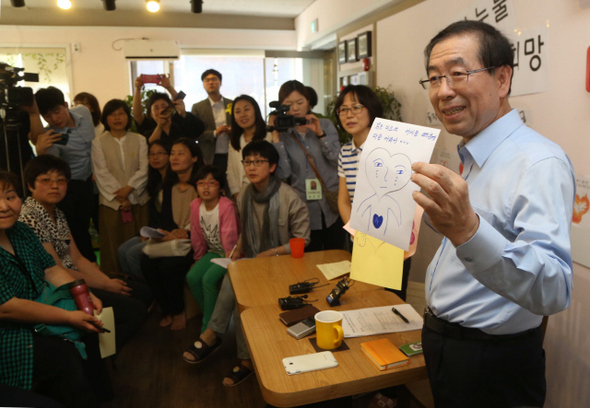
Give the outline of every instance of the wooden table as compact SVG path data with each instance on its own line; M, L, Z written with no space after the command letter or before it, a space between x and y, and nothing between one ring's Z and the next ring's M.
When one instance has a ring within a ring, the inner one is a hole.
M317 307L317 303L326 303L325 298L332 290L340 278L328 281L316 265L320 264L337 262L351 259L350 253L343 250L331 250L305 253L303 258L294 258L288 255L242 260L230 263L228 269L237 301L241 310L254 306L274 304L278 305L278 299L289 296L289 285L313 278L319 278L319 282L314 290L308 294L308 300L318 299L311 304ZM376 290L376 286L356 281L347 292L345 296L359 292L371 290Z
M318 252L306 253L303 258L295 259L288 255L284 256L245 260L230 264L229 273L241 312L242 325L264 399L270 404L281 407L290 407L348 396L410 382L427 377L423 355L412 357L408 366L380 371L361 350L360 343L386 337L397 346L421 340L420 330L382 335L344 339L350 350L333 352L340 366L335 368L288 376L282 364L283 358L316 352L308 340L315 335L298 340L287 334L286 329L277 316L282 312L278 304L278 298L289 296L288 286L304 280L317 277L322 285L328 282L315 265L351 259L347 251L333 250ZM377 286L356 282L341 298L342 306L330 308L325 298L331 291L338 280L334 279L325 287L313 289L308 299L319 299L311 304L322 310L348 310L404 303L396 295Z
M427 374L423 355L411 357L407 366L380 371L361 350L360 343L386 337L397 346L421 340L421 334L419 330L381 335L344 339L350 350L333 352L339 365L335 368L299 374L291 376L287 375L282 364L283 358L316 352L309 340L314 335L298 340L287 334L286 327L278 320L278 315L281 311L279 305L266 305L248 308L241 313L242 324L254 364L263 397L270 404L280 407L290 407L358 394L426 378ZM404 303L394 294L382 289L355 293L346 297L347 303L332 310L348 310ZM329 305L325 301L316 306L321 310L329 309Z

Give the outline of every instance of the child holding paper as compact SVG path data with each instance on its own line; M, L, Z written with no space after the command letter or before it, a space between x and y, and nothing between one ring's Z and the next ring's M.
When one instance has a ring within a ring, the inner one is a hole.
M217 299L218 292L217 285L228 269L211 262L212 259L232 256L232 252L238 240L239 231L236 210L231 199L221 195L224 191L226 177L222 170L214 166L206 165L197 172L197 190L199 197L191 202L191 241L194 253L195 264L191 268L187 275L187 282L193 296L203 311L203 317L201 333L206 329Z

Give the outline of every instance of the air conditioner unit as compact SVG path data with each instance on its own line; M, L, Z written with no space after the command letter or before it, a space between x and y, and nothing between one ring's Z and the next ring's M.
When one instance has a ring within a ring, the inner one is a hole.
M173 41L133 40L128 40L123 44L123 48L125 59L130 60L153 60L172 59L177 60L180 56L180 49L178 44Z

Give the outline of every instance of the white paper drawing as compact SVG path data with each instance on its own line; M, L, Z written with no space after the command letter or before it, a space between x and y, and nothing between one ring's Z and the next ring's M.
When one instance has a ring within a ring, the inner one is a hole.
M376 148L370 152L365 162L365 173L373 190L374 194L363 200L358 210L365 221L369 231L375 231L371 235L376 237L385 235L389 224L400 227L402 218L401 209L396 199L396 192L400 190L409 182L411 171L411 162L407 155L400 153L392 155L384 148Z
M377 118L374 122L361 154L350 224L352 228L389 243L405 251L409 249L412 226L416 206L411 193L419 188L410 181L412 163L418 161L429 162L440 130Z

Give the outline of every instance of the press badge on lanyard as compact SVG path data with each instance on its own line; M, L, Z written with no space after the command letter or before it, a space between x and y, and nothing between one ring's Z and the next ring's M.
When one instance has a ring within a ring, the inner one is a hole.
M321 185L318 179L307 179L305 180L306 186L306 199L309 200L321 200L322 198L322 190Z

